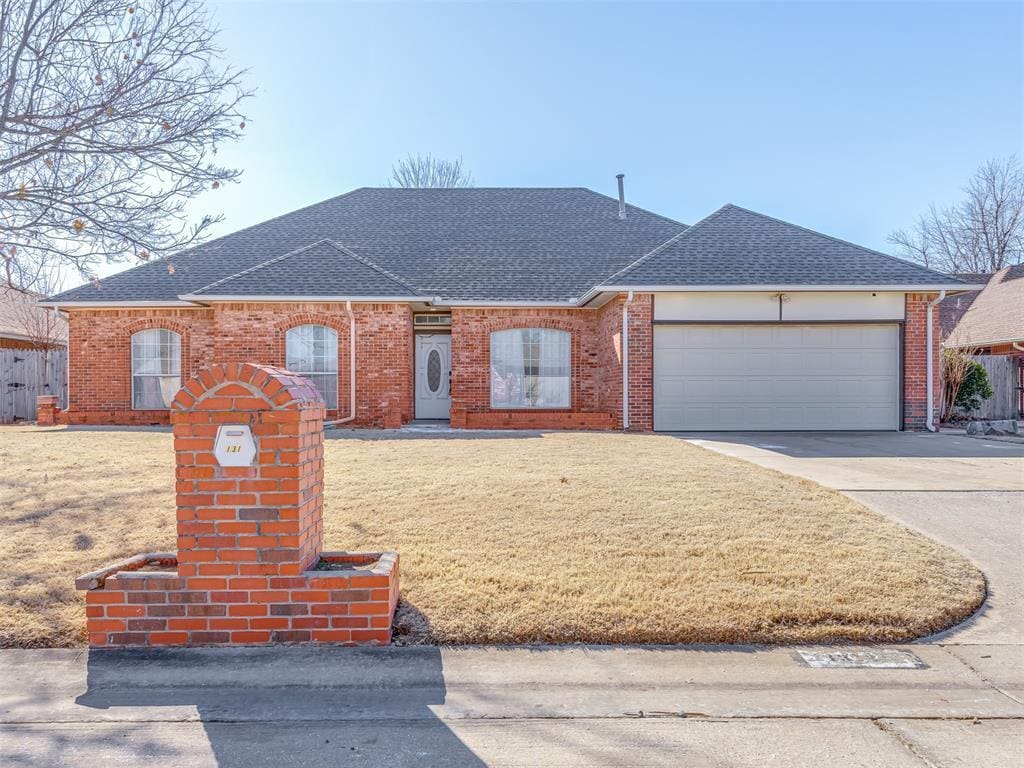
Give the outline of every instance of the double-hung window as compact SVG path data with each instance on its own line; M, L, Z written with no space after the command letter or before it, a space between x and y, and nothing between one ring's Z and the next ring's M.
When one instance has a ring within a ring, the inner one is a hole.
M338 401L338 334L333 329L320 325L303 325L289 329L286 334L286 366L290 371L300 374L309 379L321 393L328 409L336 409Z
M170 330L155 328L136 332L131 339L132 393L133 410L167 410L181 386L180 362L181 358L180 335Z
M566 331L536 328L526 328L492 332L490 338L490 395L492 408L526 409L565 408L570 407L570 333Z

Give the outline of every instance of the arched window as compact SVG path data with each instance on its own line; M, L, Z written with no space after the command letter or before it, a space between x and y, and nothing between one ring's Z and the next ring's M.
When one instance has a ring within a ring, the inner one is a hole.
M302 375L311 380L321 393L329 409L336 409L338 400L338 337L335 330L319 325L303 325L289 329L286 334L286 367L291 371Z
M490 337L490 365L491 407L496 408L566 408L570 406L570 333L566 331L536 328L493 331Z
M132 373L132 396L133 410L166 410L170 408L172 400L181 387L181 373L180 369L181 353L179 333L164 329L156 328L139 331L131 337Z

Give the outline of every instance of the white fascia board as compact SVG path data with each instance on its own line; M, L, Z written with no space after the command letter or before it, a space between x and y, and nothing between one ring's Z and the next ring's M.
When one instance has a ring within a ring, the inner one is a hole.
M110 309L131 308L203 308L194 302L186 300L142 301L52 301L42 300L36 303L40 306L64 310L82 308L106 308Z
M180 299L193 302L222 302L245 303L253 302L268 303L340 303L348 302L359 303L429 303L433 301L432 297L418 296L293 296L271 295L247 295L243 296L221 295L203 295L183 294Z
M981 290L985 285L959 284L948 284L837 285L833 284L820 285L808 284L763 284L745 285L735 284L713 285L656 285L598 286L590 291L584 298L592 293L603 292L613 292L620 293L628 291L647 293L670 292L765 292L770 291L787 292L868 292L936 292L944 290L948 292L965 292Z
M0 329L0 338L13 339L19 341L32 341L31 337L27 335L3 329Z
M975 341L973 338L963 343L960 343L951 338L945 339L944 346L951 348L972 348L994 346L1003 344L1024 343L1024 336L1018 336L999 339Z
M553 301L479 301L457 300L438 299L438 304L455 308L484 308L488 307L501 308L514 308L518 307L529 308L538 307L567 308L576 308L580 304L575 300Z

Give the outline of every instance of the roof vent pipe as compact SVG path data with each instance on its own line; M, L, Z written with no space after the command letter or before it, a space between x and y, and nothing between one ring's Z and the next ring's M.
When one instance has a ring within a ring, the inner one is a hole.
M618 215L620 219L626 219L626 208L624 194L624 174L621 173L616 175L618 186L618 190L619 210Z

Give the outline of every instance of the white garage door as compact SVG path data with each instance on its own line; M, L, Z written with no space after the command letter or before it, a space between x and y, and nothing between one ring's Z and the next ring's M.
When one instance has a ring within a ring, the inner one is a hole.
M671 325L654 326L654 427L660 431L687 430L889 430L898 428L899 392L899 325Z

